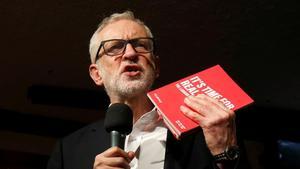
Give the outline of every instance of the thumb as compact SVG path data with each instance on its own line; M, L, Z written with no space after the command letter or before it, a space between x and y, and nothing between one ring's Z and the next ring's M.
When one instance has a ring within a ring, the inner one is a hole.
M129 162L135 157L135 153L133 151L129 151L128 154Z

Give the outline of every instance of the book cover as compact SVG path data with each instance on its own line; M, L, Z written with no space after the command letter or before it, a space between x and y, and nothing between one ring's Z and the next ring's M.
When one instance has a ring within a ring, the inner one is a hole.
M227 108L235 111L253 102L253 100L236 84L222 68L219 64L210 68L204 70L192 75L149 92L147 94L150 99L156 107L164 122L172 133L178 139L185 134L191 132L199 127L199 125L184 115L180 110L180 106L184 104L184 98L191 95L205 94L215 99L224 104Z

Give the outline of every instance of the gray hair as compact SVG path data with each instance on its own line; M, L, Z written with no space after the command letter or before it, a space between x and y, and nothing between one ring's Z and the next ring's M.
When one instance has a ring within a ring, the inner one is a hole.
M99 38L98 34L104 29L104 27L111 23L121 20L130 20L135 22L139 24L145 28L146 32L149 37L153 37L153 36L150 29L139 19L134 16L133 12L129 11L126 11L122 13L115 13L111 15L108 17L104 18L98 26L97 30L95 31L90 40L89 48L90 58L92 63L93 63L96 55L96 53L101 41Z

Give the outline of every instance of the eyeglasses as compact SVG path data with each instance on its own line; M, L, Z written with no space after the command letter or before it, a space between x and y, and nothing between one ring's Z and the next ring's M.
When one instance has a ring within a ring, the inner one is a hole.
M147 37L140 37L142 38L137 38L128 40L118 39L114 39L106 40L101 42L99 47L96 53L95 60L95 62L100 58L99 53L102 47L103 47L104 51L104 55L105 54L109 56L114 56L124 54L127 45L129 42L137 53L149 53L153 51L154 49L154 42L153 38Z

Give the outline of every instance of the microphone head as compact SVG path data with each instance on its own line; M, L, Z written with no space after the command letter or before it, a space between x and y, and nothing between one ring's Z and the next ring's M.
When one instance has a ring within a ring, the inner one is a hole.
M132 129L132 125L133 115L131 108L127 105L122 103L113 103L107 110L106 115L104 123L104 126L107 132L116 131L120 132L122 134L128 134L130 133Z

